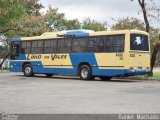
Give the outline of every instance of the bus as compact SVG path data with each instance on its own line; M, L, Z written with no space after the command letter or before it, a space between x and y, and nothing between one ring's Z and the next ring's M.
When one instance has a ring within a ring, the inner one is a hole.
M145 75L150 73L150 44L149 35L147 32L136 30L125 30L109 31L105 31L95 32L91 30L68 30L70 31L51 32L45 33L40 36L31 37L13 38L11 41L10 69L11 72L23 72L26 77L31 77L37 74L44 74L48 77L59 74L64 75L75 75L79 77L84 80L91 80L98 76L102 80L109 80L113 77L126 76Z

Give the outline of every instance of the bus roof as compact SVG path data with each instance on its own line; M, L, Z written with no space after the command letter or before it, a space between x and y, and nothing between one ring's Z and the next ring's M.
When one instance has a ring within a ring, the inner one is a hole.
M16 38L12 39L12 41L25 40L38 40L42 39L46 40L44 39L60 38L68 37L72 36L77 37L95 36L107 35L118 34L126 34L128 32L132 33L143 34L148 35L148 33L144 31L136 30L119 30L111 31L113 30L109 31L101 31L95 32L91 30L80 29L78 30L70 30L66 31L52 32L48 32L44 33L40 36L28 37Z

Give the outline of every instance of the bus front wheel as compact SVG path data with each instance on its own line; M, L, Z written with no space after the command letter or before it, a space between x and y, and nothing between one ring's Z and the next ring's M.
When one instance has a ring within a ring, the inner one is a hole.
M26 77L30 77L34 76L33 70L31 64L26 64L25 66L24 64L23 71L23 72Z
M92 72L91 68L87 65L82 65L80 68L79 74L81 79L86 80L91 80L95 78L92 76Z

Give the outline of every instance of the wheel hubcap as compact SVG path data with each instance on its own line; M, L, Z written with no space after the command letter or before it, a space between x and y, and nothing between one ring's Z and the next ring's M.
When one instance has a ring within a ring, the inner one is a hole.
M89 73L87 69L85 68L83 68L81 74L81 75L83 78L87 78Z
M31 72L31 68L30 67L26 67L25 72L26 74L30 74Z

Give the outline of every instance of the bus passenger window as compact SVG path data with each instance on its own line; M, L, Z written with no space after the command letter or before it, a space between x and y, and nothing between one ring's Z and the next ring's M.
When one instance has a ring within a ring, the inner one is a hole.
M124 52L124 43L125 35L109 35L111 36L106 36L105 43L105 51L108 52Z
M95 42L96 38L97 37L90 37L88 41L88 52L96 52Z
M104 52L104 38L106 37L102 36L96 36L98 37L93 37L89 38L88 45L88 52Z
M24 54L30 54L31 42L29 41L24 41L22 42L21 53Z
M74 38L72 42L72 52L79 52L80 51L79 40L80 39Z
M44 53L46 54L55 53L56 52L56 48L57 40L45 40L44 43Z
M86 47L87 49L87 42L88 38L86 37L81 37L79 38L74 38L72 42L72 52L86 52L87 51Z
M71 51L71 39L59 39L58 42L58 52L61 53L67 53Z
M81 38L80 41L80 46L79 44L80 48L80 52L86 52L88 50L86 49L87 43L87 38Z

